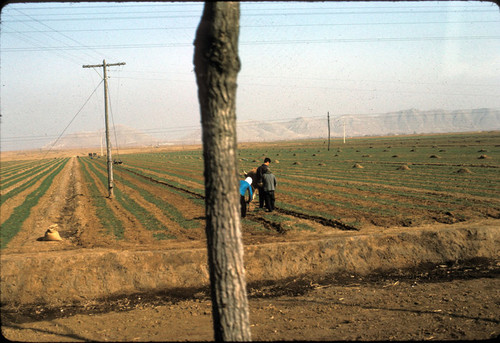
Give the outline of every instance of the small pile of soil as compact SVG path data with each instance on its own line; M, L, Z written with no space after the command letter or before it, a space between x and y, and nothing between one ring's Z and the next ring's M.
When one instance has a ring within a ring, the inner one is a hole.
M362 157L373 157L369 154L365 155L362 155Z
M302 163L297 161L292 163L294 164L292 165L302 165Z
M361 169L365 168L363 166L357 163L352 167L354 168Z
M397 170L412 170L408 167L410 166L404 165L402 165L398 167Z
M431 155L430 158L439 158L437 159L442 158L440 156L436 155Z
M492 158L484 154L482 155L477 159L489 159Z
M324 166L327 164L323 163L319 163L318 166Z
M471 174L472 172L467 168L462 168L458 170L457 173L462 174Z

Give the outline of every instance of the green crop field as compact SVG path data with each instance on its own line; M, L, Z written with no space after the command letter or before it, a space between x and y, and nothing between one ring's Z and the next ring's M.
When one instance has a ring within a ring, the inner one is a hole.
M242 222L244 232L257 234L293 232L316 232L323 227L346 230L362 230L366 228L411 227L427 224L465 222L500 217L500 132L355 138L346 140L334 139L329 143L325 140L318 140L240 144L237 157L240 178L244 179L244 172L259 166L265 157L271 158L270 168L277 177L276 212L268 214L256 208L257 197L252 204L248 215ZM107 199L106 158L79 157L77 166L83 179L84 193L88 200L85 212L97 219L95 225L104 234L115 240L135 241L131 232L141 232L141 240L151 239L161 241L204 239L204 200L203 155L200 149L186 147L182 150L154 150L142 153L118 154L123 163L114 165L114 200ZM2 163L0 188L2 206L7 205L1 228L2 248L22 228L22 224L30 214L30 209L42 198L57 174L61 172L68 158L39 161L10 161Z
M349 139L345 144L340 140L332 140L328 150L328 142L323 140L298 142L275 142L267 144L246 145L238 150L239 169L243 179L243 172L259 166L266 156L272 159L271 168L278 180L277 205L281 213L291 215L295 213L342 221L347 224L357 226L369 224L384 226L397 225L415 225L426 222L453 222L484 217L498 217L500 206L500 135L496 133L484 134L462 134L368 138ZM138 175L163 182L181 189L204 196L202 152L198 150L121 155L124 165L117 166L117 170L132 171Z

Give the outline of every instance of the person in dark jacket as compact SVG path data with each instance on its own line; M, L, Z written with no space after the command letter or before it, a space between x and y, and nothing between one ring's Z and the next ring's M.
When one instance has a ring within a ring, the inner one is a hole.
M275 191L277 183L275 175L273 174L269 168L268 168L262 177L263 179L263 186L265 202L265 205L267 209L266 211L269 212L273 212L275 208Z
M257 184L257 188L259 191L259 208L263 208L264 206L264 197L263 180L263 176L267 169L271 161L270 158L266 157L263 164L257 168L256 179Z
M253 196L251 184L252 184L252 177L248 177L244 180L240 180L240 194L241 214L242 219L246 216L247 208L247 204L251 201ZM249 199L247 202L245 199L245 193L249 192Z

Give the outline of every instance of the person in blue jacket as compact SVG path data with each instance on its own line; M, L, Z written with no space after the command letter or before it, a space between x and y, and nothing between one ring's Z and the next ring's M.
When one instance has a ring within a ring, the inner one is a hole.
M251 185L252 183L252 177L248 177L244 180L240 180L240 194L241 214L242 219L246 216L247 208L247 204L251 201L253 197L253 193ZM249 194L249 199L247 202L245 199L245 193L248 192Z

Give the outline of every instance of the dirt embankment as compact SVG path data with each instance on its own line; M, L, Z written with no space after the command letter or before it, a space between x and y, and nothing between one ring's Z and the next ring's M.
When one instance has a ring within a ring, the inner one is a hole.
M113 241L102 232L103 228L97 222L90 194L84 182L77 158L72 158L55 180L48 192L33 209L22 230L1 253L1 299L3 304L38 304L57 305L82 302L103 297L188 287L205 287L208 283L206 249L203 240L165 241L155 245L141 244ZM245 232L245 259L248 282L256 282L270 280L279 280L302 275L332 275L345 272L365 274L375 271L410 268L423 263L442 263L469 259L478 257L495 258L499 256L500 231L497 220L492 219L479 222L464 222L451 225L430 225L425 227L381 229L369 228L358 231L344 231L331 228L325 232L307 234L289 233L285 235L266 232L249 235ZM46 242L38 240L49 226L56 223L64 240L60 242Z
M204 287L209 283L206 261L206 249L196 249L141 251L126 251L110 249L73 250L45 253L6 254L2 256L2 303L61 305L65 303L75 303L108 296L182 288ZM245 257L248 282L284 279L290 277L304 275L321 275L345 273L367 274L375 270L379 271L410 268L423 263L441 263L471 259L476 257L495 258L499 256L500 231L496 225L485 226L484 223L478 226L463 223L459 226L436 229L430 228L402 232L397 230L377 235L347 235L319 240L303 242L261 244L245 247Z

